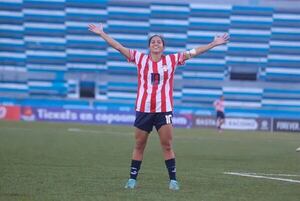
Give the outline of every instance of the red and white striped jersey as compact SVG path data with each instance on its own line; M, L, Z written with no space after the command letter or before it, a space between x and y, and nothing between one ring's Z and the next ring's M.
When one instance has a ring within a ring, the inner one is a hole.
M138 80L138 86L136 102L136 111L150 113L162 112L166 112L173 111L173 86L174 76L175 70L177 65L184 65L183 53L179 53L167 55L163 55L160 61L156 62L152 60L150 55L144 54L135 50L130 50L130 58L128 58L128 61L133 63L137 66Z
M214 101L214 106L216 111L219 111L224 112L224 100L223 100L217 99L219 100Z

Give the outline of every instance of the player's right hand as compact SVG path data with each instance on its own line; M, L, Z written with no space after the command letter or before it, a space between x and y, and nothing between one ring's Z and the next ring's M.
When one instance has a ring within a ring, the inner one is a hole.
M94 24L89 24L89 31L90 31L97 34L102 35L100 34L104 33L103 28L103 24L101 23L100 22L98 26Z

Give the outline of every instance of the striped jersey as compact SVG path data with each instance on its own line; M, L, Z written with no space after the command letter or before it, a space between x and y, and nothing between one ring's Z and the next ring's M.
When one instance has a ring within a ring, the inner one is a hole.
M177 65L184 65L183 53L179 53L167 55L162 55L161 60L157 62L153 61L150 55L147 55L135 50L130 50L130 58L128 58L128 61L133 63L137 66L138 80L138 85L136 103L136 111L149 113L166 112L173 111L173 86L174 76L175 70Z
M215 101L214 104L215 110L218 111L224 112L224 100L219 99Z

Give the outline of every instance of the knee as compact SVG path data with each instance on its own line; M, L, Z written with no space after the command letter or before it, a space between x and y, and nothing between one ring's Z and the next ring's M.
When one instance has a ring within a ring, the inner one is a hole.
M146 142L141 141L137 141L135 144L135 149L139 151L143 151L145 149L146 143Z
M170 152L172 150L172 146L171 142L164 142L166 143L162 143L162 147L163 151L168 152Z

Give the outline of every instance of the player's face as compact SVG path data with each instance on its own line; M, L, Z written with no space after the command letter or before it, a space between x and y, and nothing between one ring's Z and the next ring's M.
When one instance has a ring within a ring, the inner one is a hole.
M161 38L157 36L155 36L151 39L150 43L150 47L149 45L150 51L152 53L162 53L164 48L163 42Z

